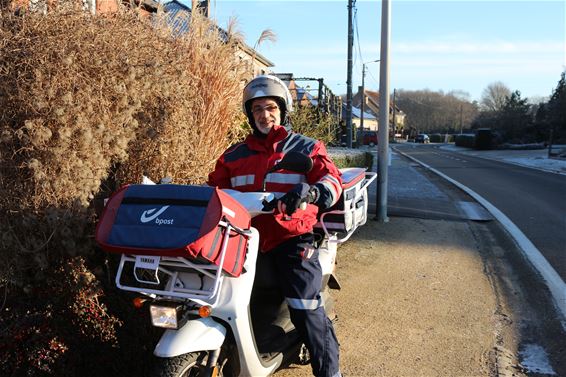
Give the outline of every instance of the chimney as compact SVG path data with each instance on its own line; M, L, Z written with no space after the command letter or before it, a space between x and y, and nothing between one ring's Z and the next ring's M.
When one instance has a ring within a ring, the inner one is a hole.
M207 0L198 0L196 1L197 3L196 8L200 10L204 16L208 18L209 16L209 1Z

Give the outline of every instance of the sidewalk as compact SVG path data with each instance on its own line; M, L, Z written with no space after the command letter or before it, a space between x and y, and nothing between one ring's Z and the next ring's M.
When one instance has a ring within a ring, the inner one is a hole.
M543 290L530 268L520 257L521 253L495 221L469 221L470 217L461 204L473 202L468 196L402 156L392 153L388 179L388 223L375 222L376 183L370 187L369 221L338 249L337 275L343 289L334 292L338 317L336 329L341 347L341 367L345 376L566 376L566 351L563 346L564 328L546 302ZM276 376L310 376L310 367L293 365Z
M366 309L359 312L360 316L345 315L344 322L337 325L342 347L342 361L355 361L350 368L345 368L346 376L489 376L496 370L499 375L506 373L520 375L518 355L518 340L513 336L509 326L501 322L499 313L507 313L493 284L492 278L485 273L482 246L458 204L472 201L445 184L421 167L396 153L392 153L388 179L388 223L370 222L360 229L356 237L339 248L339 276L345 288L338 294L338 309L342 303L350 308L360 302ZM375 199L375 187L370 187L370 202ZM370 208L371 214L375 213L375 205ZM351 337L356 332L362 336Z

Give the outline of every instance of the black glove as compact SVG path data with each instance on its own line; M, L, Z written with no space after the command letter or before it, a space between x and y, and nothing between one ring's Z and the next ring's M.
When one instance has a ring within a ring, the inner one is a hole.
M311 191L311 186L305 183L299 183L283 196L279 200L278 206L281 212L285 212L289 217L300 207L301 203L311 203L314 199L313 193Z

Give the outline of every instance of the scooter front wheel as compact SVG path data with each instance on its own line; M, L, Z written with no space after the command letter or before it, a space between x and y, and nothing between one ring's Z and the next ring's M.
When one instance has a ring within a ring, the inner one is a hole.
M193 352L170 358L157 358L154 367L154 372L151 377L200 377L205 376L206 370L206 365L207 353L203 352Z

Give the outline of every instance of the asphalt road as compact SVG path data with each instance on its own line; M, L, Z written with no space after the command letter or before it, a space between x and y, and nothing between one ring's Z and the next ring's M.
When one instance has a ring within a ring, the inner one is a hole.
M414 145L395 146L401 151L430 166L475 191L505 214L527 237L540 251L561 277L566 281L566 176L541 171L492 160L483 159L439 149L432 145Z
M467 376L480 377L512 376L521 377L566 376L566 355L563 321L554 311L550 296L517 246L497 221L469 221L459 213L455 204L473 200L467 194L408 159L393 153L388 173L388 222L373 221L373 210L368 213L370 220L339 248L336 267L341 289L332 293L338 318L335 327L340 346L340 362L343 375L348 377ZM293 364L274 375L278 377L312 377L311 367ZM375 204L375 185L371 185L370 204ZM534 355L529 349L543 350Z

